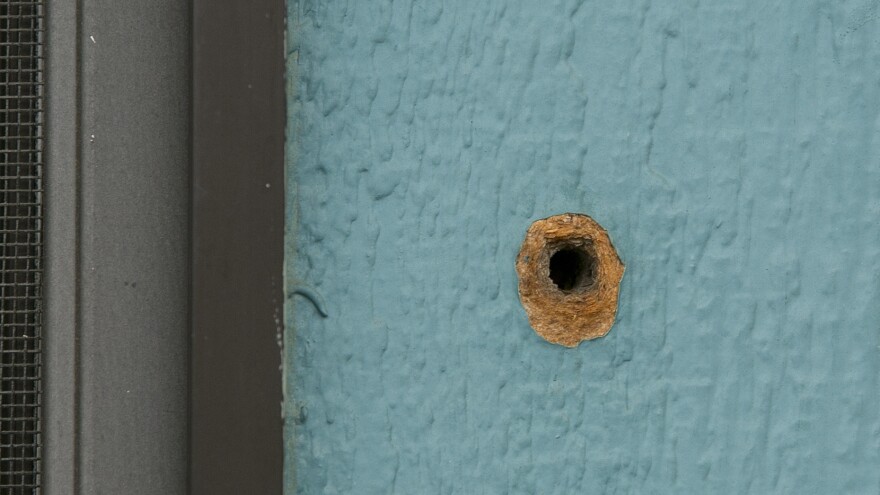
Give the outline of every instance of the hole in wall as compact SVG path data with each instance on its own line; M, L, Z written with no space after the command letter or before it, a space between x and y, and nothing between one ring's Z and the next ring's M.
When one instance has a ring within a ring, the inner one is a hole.
M595 257L585 249L581 247L570 246L561 248L551 255L549 262L549 277L559 290L563 292L574 292L582 290L592 285L595 280L595 271L596 261Z
M575 213L565 213L534 221L528 229L516 261L516 269L519 280L518 292L530 324L536 333L549 342L569 347L577 346L580 342L601 337L608 333L616 317L620 284L625 268L606 230L588 215Z

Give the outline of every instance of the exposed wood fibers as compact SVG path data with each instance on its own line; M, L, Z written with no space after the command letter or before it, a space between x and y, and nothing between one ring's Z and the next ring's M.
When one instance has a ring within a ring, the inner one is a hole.
M605 336L612 326L617 312L619 286L624 272L624 267L606 231L588 215L567 213L536 221L529 228L516 261L516 267L519 279L519 295L533 329L548 342L575 348L580 342ZM568 285L557 284L551 276L551 257L562 251L573 253L574 264L562 267L574 273L563 274Z

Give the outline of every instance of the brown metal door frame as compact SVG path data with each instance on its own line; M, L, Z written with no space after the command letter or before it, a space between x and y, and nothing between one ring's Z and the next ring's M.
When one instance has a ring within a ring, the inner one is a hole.
M281 350L277 341L282 318L284 94L284 0L170 0L144 1L47 0L44 381L44 494L115 493L269 494L282 492Z
M283 460L281 404L282 400L281 351L278 344L282 330L283 288L282 284L284 187L283 177L285 108L284 85L284 0L193 0L193 273L191 379L191 494L202 494L281 493Z

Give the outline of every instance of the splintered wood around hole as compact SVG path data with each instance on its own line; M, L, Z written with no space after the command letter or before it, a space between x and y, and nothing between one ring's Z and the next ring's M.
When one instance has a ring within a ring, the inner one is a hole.
M568 213L536 221L529 228L516 261L520 299L533 329L548 342L575 348L581 341L605 336L613 325L617 310L619 287L624 271L624 267L606 231L588 215Z

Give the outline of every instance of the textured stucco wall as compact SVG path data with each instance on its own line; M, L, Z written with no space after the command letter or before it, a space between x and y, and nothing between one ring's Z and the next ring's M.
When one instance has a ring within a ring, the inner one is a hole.
M305 297L289 297L286 316L286 434L288 493L412 494L417 493L878 493L880 480L880 1L699 2L327 1L289 4L288 287L308 286L324 298L329 316L323 319ZM547 344L531 331L517 298L514 259L528 224L535 219L568 211L589 213L608 229L626 266L617 322L607 337L570 349Z

